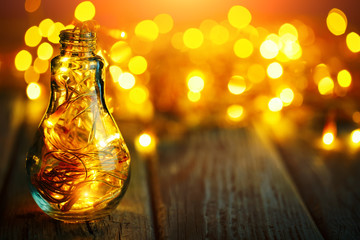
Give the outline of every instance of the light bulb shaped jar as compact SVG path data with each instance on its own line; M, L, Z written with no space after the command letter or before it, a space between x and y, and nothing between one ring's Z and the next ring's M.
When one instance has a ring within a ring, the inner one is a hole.
M118 128L105 103L104 94L104 60L95 54L96 44L96 34L92 31L76 28L72 30L65 30L60 33L60 55L51 60L51 94L49 106L39 126L34 143L27 154L26 165L31 194L38 205L45 213L56 219L68 222L76 222L93 220L104 217L117 207L128 186L130 174L130 157L128 149Z

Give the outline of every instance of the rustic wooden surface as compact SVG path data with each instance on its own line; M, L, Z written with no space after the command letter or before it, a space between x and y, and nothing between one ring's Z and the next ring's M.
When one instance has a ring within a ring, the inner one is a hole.
M160 139L157 155L147 156L139 156L132 148L132 177L128 191L115 212L110 216L100 221L75 224L62 223L43 214L32 199L27 187L25 169L25 156L37 127L26 123L21 98L0 94L0 122L1 126L0 139L1 162L0 181L4 183L1 188L0 209L0 239L163 239L360 239L360 190L358 186L360 178L360 158L356 156L345 158L340 154L323 155L301 141L297 140L275 148L270 139L253 127L226 129L200 129L194 130L177 140ZM132 139L127 139L131 149Z

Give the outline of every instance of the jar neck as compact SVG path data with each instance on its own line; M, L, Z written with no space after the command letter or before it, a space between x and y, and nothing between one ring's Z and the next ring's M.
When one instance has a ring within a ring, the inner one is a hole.
M69 29L61 31L60 36L60 43L61 45L60 50L60 54L63 56L76 56L85 57L93 55L95 55L96 45L96 33L94 32L88 32L90 31L83 32L78 29Z

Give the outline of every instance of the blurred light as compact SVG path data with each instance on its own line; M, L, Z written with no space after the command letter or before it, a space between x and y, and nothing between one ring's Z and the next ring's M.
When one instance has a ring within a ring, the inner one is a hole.
M48 37L49 31L49 30L54 23L51 19L47 18L47 19L42 20L39 25L39 29L41 36L46 37Z
M283 103L281 99L277 97L273 98L268 102L268 107L270 111L275 112L281 111L283 107Z
M266 59L272 59L276 57L278 55L279 51L278 45L272 40L266 40L261 44L260 48L260 52L263 58L264 57Z
M357 33L353 32L351 32L347 35L346 40L347 47L348 47L350 51L355 53L360 52L360 37Z
M28 46L33 47L37 46L40 42L42 38L41 34L40 33L39 27L35 26L32 26L26 31L24 39L25 39L25 44Z
M35 83L30 83L27 87L26 92L29 99L34 100L40 97L41 92L41 88L40 88L39 84Z
M357 130L353 130L351 133L351 138L352 142L356 144L360 143L360 129L355 129Z
M188 91L187 95L188 99L192 102L198 102L201 98L201 92L198 92Z
M210 39L214 44L219 45L223 44L227 42L229 38L229 32L227 28L219 24L217 24L211 28L210 33L209 35Z
M63 28L66 29L71 29L71 30L75 28L76 27L72 24L68 24L70 25L67 25Z
M119 80L119 78L122 73L122 72L121 68L115 65L113 65L109 67L109 70L111 75L114 82L118 82Z
M25 0L25 10L30 13L35 12L39 8L41 4L41 0Z
M135 146L136 150L143 154L147 154L152 153L156 150L156 140L154 136L152 134L148 133L142 133L142 134L138 136L135 140Z
M94 18L96 10L95 11L95 7L92 2L88 1L86 1L79 3L76 8L74 15L76 19L83 22L84 21L90 20Z
M266 74L265 70L263 66L259 64L252 64L248 69L247 75L249 80L254 83L258 83L264 80L266 76Z
M130 57L132 53L131 49L127 43L123 41L118 41L111 47L110 52L110 58L114 61L118 63L126 62Z
M174 22L172 16L168 14L158 14L154 19L154 21L158 27L159 31L159 33L163 34L167 33L171 31L174 25Z
M283 41L284 41L284 45L282 49L282 51L288 58L293 60L298 59L300 58L302 54L302 50L301 47L297 41L292 41L285 38L292 35L285 35Z
M327 132L323 134L323 139L322 137L323 142L325 145L329 145L333 143L334 139L334 134L330 132Z
M280 63L276 62L272 62L274 63L269 64L267 68L267 73L270 78L275 79L280 78L283 73L283 69Z
M183 43L183 34L179 32L178 32L174 34L173 35L171 39L171 44L174 48L179 50L183 48L184 44Z
M137 86L132 89L129 94L129 97L131 101L137 104L141 104L145 102L148 99L149 93L146 87L142 86Z
M246 90L246 83L243 77L239 76L232 76L228 84L228 88L231 93L235 95L238 95L242 93Z
M329 31L335 35L341 35L345 33L347 26L347 19L345 14L340 10L336 8L333 8L328 14L326 21Z
M352 77L349 71L348 71L344 69L342 70L338 73L337 78L338 83L341 87L346 88L350 86L352 81Z
M129 60L128 67L130 71L134 74L138 75L144 73L146 71L147 67L147 62L145 58L141 56L134 56Z
M32 56L29 52L25 50L22 50L16 55L15 60L15 66L18 71L24 71L28 69L31 65L32 61Z
M185 46L191 49L195 49L200 47L203 43L204 37L203 38L203 34L199 29L193 28L188 28L184 33L183 37L183 41Z
M290 105L291 103L294 99L294 93L291 88L286 88L282 90L280 94L280 98L281 100L284 104L286 106Z
M236 41L233 48L235 55L240 58L246 58L250 56L252 54L253 50L253 44L247 39L240 39Z
M355 123L360 123L360 112L357 111L353 113L352 118Z
M199 76L193 76L189 78L188 81L187 85L190 91L195 92L201 92L203 90L204 86L204 80Z
M53 47L49 44L50 43L44 42L38 47L37 54L39 59L43 60L47 60L51 58L53 54Z
M39 80L40 76L40 74L39 73L35 71L33 66L30 66L24 73L24 78L26 82L26 83L37 82Z
M330 77L330 73L327 65L326 65L322 63L320 64L319 64L315 67L314 72L314 81L317 85L320 81L320 80L326 77Z
M124 89L131 89L135 84L135 78L131 73L125 72L121 74L119 78L119 85Z
M49 28L48 33L48 40L53 43L58 44L60 39L59 37L60 31L64 30L65 28L63 24L59 22L56 22Z
M118 29L110 29L108 33L110 36L116 39L125 39L127 36L126 32L122 31Z
M250 13L248 9L242 6L237 5L232 7L231 8L228 13L228 20L230 24L234 27L238 29L240 29L244 28L249 25L252 19L251 13Z
M298 32L296 28L296 27L289 23L284 23L279 29L279 33L280 39L283 36L289 35L293 37L293 38L290 40L295 41L298 39Z
M135 30L135 35L144 40L149 41L153 41L157 39L159 33L159 29L157 25L154 21L150 20L143 20L136 25Z
M325 78L321 79L318 85L318 89L320 94L322 95L331 94L333 93L334 84L333 80L329 77L323 77Z
M231 120L235 121L239 121L243 119L244 109L241 105L234 104L234 105L229 106L227 109L227 114Z

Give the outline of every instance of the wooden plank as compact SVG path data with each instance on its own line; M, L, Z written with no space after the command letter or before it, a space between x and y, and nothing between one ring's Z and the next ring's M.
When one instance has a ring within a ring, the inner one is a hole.
M119 206L111 216L99 221L74 224L65 223L52 219L43 213L34 202L27 187L24 165L25 161L25 155L37 127L26 128L25 126L18 138L17 148L14 149L13 159L16 163L6 186L5 194L0 200L1 213L0 239L154 239L154 233L152 223L151 211L149 203L149 194L147 190L146 175L144 164L134 153L133 157L131 179L129 187Z
M279 158L270 146L265 141L261 140L254 130L242 128L244 129L231 129L193 132L180 143L163 142L159 147L159 181L158 185L161 192L161 199L157 200L160 209L165 207L165 211L160 211L161 238L170 239L323 239L299 197Z
M360 178L360 154L352 155L348 155L344 152L324 151L320 151L316 149L307 141L299 139L286 140L286 144L278 145L285 163L294 180L305 203L322 234L327 239L360 239L360 190L359 186Z

